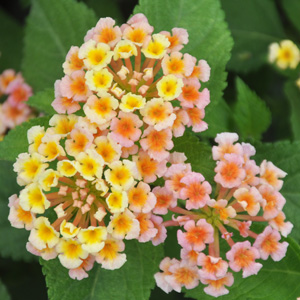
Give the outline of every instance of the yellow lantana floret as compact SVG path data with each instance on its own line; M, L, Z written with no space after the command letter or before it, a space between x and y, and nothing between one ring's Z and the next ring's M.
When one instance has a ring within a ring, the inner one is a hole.
M38 151L38 148L42 142L42 139L45 134L45 130L44 127L37 125L38 126L34 126L28 130L27 135L28 142L30 145L28 149L29 153L33 153Z
M175 75L170 74L168 75L163 77L157 84L158 95L165 100L169 100L167 101L173 100L179 96L181 94L183 85L184 85L182 79L175 76Z
M39 183L44 191L50 191L51 187L53 187L57 186L59 177L60 177L58 172L54 170L50 169L47 169L40 177L39 179Z
M59 239L59 234L51 225L48 219L44 217L40 217L36 219L34 223L34 227L31 231L29 238L29 240L32 244L35 247L39 250L41 250L47 247L52 248L58 243Z
M137 54L137 49L135 45L131 42L127 40L122 40L118 42L114 49L114 60L118 60L119 58L126 59L133 55L136 56Z
M91 90L97 92L107 91L111 86L113 79L113 75L106 69L102 69L98 71L91 70L86 72L85 76L86 80L86 83Z
M42 142L39 147L38 150L39 153L44 156L46 161L51 161L55 160L58 156L65 156L65 152L63 148L59 143L60 139L60 135L56 134L52 134L46 133L42 139Z
M45 209L49 208L50 204L45 195L42 191L40 187L37 183L32 183L24 188L20 193L20 206L26 211L30 211L34 213L38 213L41 214L45 212Z
M126 192L118 190L112 189L112 191L106 200L106 201L111 213L116 213L123 212L128 205L128 197Z
M101 226L97 227L96 227L91 226L86 229L82 229L79 233L78 235L78 239L82 245L82 248L90 253L94 253L98 252L103 248L105 244L104 242L107 236L107 232L106 227Z
M53 126L46 131L51 130L50 132L54 134L58 134L63 137L67 136L73 129L78 120L78 116L72 114L70 115L60 115L56 114L50 119L49 124L51 126Z
M56 251L59 253L58 257L60 261L63 266L69 269L73 269L77 268L82 264L82 260L87 258L89 254L88 252L83 249L81 244L77 241L72 239L64 239L62 238L56 247Z
M31 153L33 154L25 153L20 153L16 161L13 166L14 167L14 171L18 173L17 180L18 184L22 186L26 185L32 182L37 181L39 176L48 166L48 164L44 162L45 158L41 155L37 153Z
M63 237L66 238L66 239L75 237L79 232L80 230L80 228L76 227L73 223L67 222L65 221L67 220L63 220L63 221L60 226L60 232Z
M94 40L90 39L90 40L83 44L80 48L78 55L78 56L81 60L82 58L85 65L88 69L92 69L97 71L100 70L109 64L113 55L113 53L110 49L109 45L108 45L104 43L97 43Z
M74 176L77 172L75 165L73 161L66 160L62 160L57 163L57 171L63 176L70 177Z
M106 180L116 189L127 190L134 184L134 174L137 173L135 164L132 162L128 160L124 160L122 161L123 162L119 161L114 162L109 165L110 169L104 172Z
M125 112L131 112L138 109L142 109L145 105L146 101L146 99L140 95L136 95L131 93L128 93L122 97L121 100L120 109Z
M300 61L300 52L298 48L292 41L288 40L284 40L280 42L280 44L276 43L272 43L269 48L269 61L272 63L276 62L276 64L279 68L283 69L290 68L295 69L299 63Z
M97 153L101 155L107 165L115 161L119 160L121 153L121 146L109 137L111 136L109 135L107 136L102 136L98 137L94 140L94 144L96 145L95 151L96 149Z
M126 261L126 254L122 253L118 253L125 250L125 245L123 241L114 239L110 236L107 236L109 237L105 240L105 244L102 250L98 252L95 256L98 263L101 264L104 269L107 269L112 270L120 268Z
M119 101L109 94L109 93L102 91L103 92L99 93L100 98L94 95L88 98L87 102L86 103L83 108L84 111L87 117L90 121L99 125L105 124L107 122L116 116L116 111L119 105Z
M81 152L76 158L76 162L75 164L76 168L81 175L87 180L93 180L96 178L100 178L102 177L104 161L102 157L93 149L89 149L85 151L87 152Z
M142 49L142 51L147 58L160 59L164 56L167 50L167 49L170 45L168 38L161 34L154 34L149 42L146 47Z
M134 239L138 237L139 236L140 228L138 220L136 219L134 215L130 210L126 209L125 210L125 211L121 213L117 213L112 216L109 224L107 228L108 233L110 233L114 238L119 239Z

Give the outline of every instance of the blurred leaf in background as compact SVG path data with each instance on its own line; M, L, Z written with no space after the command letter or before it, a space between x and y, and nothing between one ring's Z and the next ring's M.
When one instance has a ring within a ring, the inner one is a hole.
M0 65L0 73L6 69L12 69L19 70L21 65L23 44L24 31L20 23L3 10L0 9Z
M296 86L295 81L290 81L286 82L284 88L285 94L289 102L291 110L290 120L293 133L293 136L295 140L300 140L300 91L299 87Z
M285 35L276 6L275 1L271 0L222 0L222 6L225 11L228 24L235 42L232 53L232 57L228 65L228 69L238 72L245 73L256 69L266 62L267 52L266 50L271 43L283 39Z

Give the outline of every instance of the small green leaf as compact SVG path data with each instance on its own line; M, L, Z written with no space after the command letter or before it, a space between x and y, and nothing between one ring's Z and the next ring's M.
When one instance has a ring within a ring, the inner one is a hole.
M23 38L23 30L19 23L14 19L7 14L2 10L0 8L0 72L8 68L17 70L18 71L20 70L21 58L22 58Z
M27 252L26 248L26 244L28 240L29 232L24 229L13 228L8 220L9 211L8 204L9 203L8 198L12 195L18 193L20 189L16 182L16 175L13 170L12 163L4 161L0 161L0 183L1 181L0 197L0 253L2 257L8 257L12 258L16 260L20 260L31 261L35 259L33 255Z
M220 2L216 0L163 0L153 0L149 1L145 0L140 0L139 5L135 8L134 13L144 13L147 17L150 23L154 28L155 32L159 32L165 30L170 30L173 28L178 27L187 29L189 36L189 43L181 50L190 54L199 59L206 59L211 68L211 76L207 86L211 93L211 97L212 101L216 101L221 98L223 89L226 87L226 76L225 67L230 57L230 52L233 45L232 39L228 30L227 25L224 20L224 13L220 6Z
M0 279L0 299L3 300L10 300L11 298L3 282Z
M255 144L256 149L256 153L255 159L259 165L264 159L266 159L274 163L278 167L284 171L288 173L288 174L284 180L283 188L280 191L286 199L286 203L283 210L286 215L287 221L294 223L294 228L291 233L291 236L295 238L299 243L300 239L300 220L299 216L300 210L300 184L299 186L300 178L300 142L298 141L293 143L287 142L268 143L264 144L260 143Z
M25 32L25 46L23 64L23 73L26 80L33 88L35 92L42 90L46 88L53 87L55 80L60 79L63 75L62 65L65 59L67 53L72 45L81 45L86 32L95 25L97 20L93 11L87 8L84 3L79 3L74 0L32 0L32 8L29 16L27 19L27 24Z
M163 256L163 250L162 246L153 246L152 243L139 243L136 241L131 241L126 243L125 251L127 256L127 262L119 270L105 270L95 263L94 267L89 273L89 277L80 281L71 279L68 275L68 270L63 267L57 259L49 261L40 260L43 267L43 272L46 277L46 282L49 289L48 294L50 300L142 300L149 300L151 289L155 286L154 274L159 271L159 264Z
M43 91L35 93L32 97L30 97L27 103L29 105L39 110L40 111L50 115L52 115L56 113L51 104L53 102L54 98L54 92L53 88L48 88Z
M235 124L238 129L239 136L244 139L250 137L257 139L260 139L262 134L267 130L271 122L271 115L270 111L263 100L258 97L241 79L237 78L236 82L237 90L237 101L233 113Z
M192 133L187 130L183 136L174 140L174 146L173 150L178 152L182 152L186 155L188 164L191 162L192 170L196 172L200 172L204 176L206 180L212 183L214 175L215 162L213 161L211 147L203 142L200 142L198 138Z
M290 105L290 109L291 113L290 120L293 133L294 139L299 140L300 140L300 117L299 119L300 113L300 90L296 85L294 81L290 81L285 83L285 87L284 88L285 94L289 101Z
M221 300L239 300L243 299L248 300L254 300L258 299L263 300L289 300L296 299L300 294L300 246L292 239L288 237L289 247L286 256L279 262L275 262L270 259L260 262L264 265L257 275L253 275L243 279L240 273L234 273L235 281L233 285L229 290L229 294L217 298ZM204 286L201 283L198 287L192 290L186 290L186 296L199 300L209 300L216 299L211 296L205 294L203 291Z
M267 61L268 46L272 43L284 38L285 36L279 15L277 11L275 1L271 0L224 0L221 2L226 14L226 18L234 40L234 45L231 59L228 65L228 68L233 71L245 73L258 68Z
M23 152L27 152L28 148L27 131L33 126L38 125L47 127L49 123L49 117L39 117L41 118L30 119L29 121L25 122L18 126L13 129L7 134L2 142L0 142L0 160L12 161L14 162L19 154Z

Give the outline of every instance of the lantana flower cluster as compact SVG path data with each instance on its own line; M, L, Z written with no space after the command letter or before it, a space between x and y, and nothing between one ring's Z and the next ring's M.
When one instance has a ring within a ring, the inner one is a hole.
M300 61L300 51L296 44L290 40L283 40L279 43L272 43L269 47L269 62L272 63L276 63L277 67L281 69L288 69L286 68L294 69L297 67Z
M289 40L283 40L278 44L279 43L274 43L270 44L268 58L270 63L274 63L276 64L278 68L285 70L286 69L295 69L298 67L300 60L300 51L298 47L293 41ZM296 81L296 85L299 89L300 87L300 79L299 77Z
M181 247L180 260L168 257L164 258L160 265L161 272L155 274L157 285L167 293L173 290L180 292L182 288L191 289L197 287L200 282L205 285L204 292L215 297L227 294L229 292L226 286L232 286L234 279L232 272L242 272L242 278L257 274L262 267L261 260L265 260L270 257L275 261L281 260L286 254L288 243L284 241L280 242L282 236L286 237L291 232L293 225L289 222L285 222L285 216L282 210L286 201L280 192L283 184L282 178L286 176L285 172L278 168L271 162L264 160L259 167L251 157L255 154L255 148L249 143L235 143L238 139L238 135L234 133L220 133L215 140L219 145L213 147L212 151L213 159L217 162L214 179L216 186L214 192L211 186L200 173L192 172L190 165L183 162L172 165L165 175L166 181L164 188L176 198L181 199L180 205L167 208L175 213L173 220L164 222L164 226L178 226L183 228L177 231L177 240ZM258 234L250 228L257 222L266 228ZM227 254L222 255L220 249L220 238L228 245L222 249Z
M155 246L166 239L166 230L161 215L166 214L169 206L176 206L177 200L168 189L149 185L166 175L171 165L185 159L184 154L170 153L173 146L172 137L182 136L187 125L197 132L205 130L208 126L203 120L205 107L209 102L209 91L205 88L200 91L201 83L209 79L210 69L207 62L179 52L188 41L187 30L174 28L171 33L152 34L153 30L144 15L137 14L121 27L115 26L115 21L110 18L100 19L96 26L87 33L84 44L80 47L71 47L63 65L65 76L55 82L55 99L52 104L58 114L51 118L47 129L41 126L34 126L28 132L29 151L19 155L14 165L18 184L23 188L19 195L10 196L10 212L9 219L13 226L30 230L27 250L47 260L58 257L62 265L69 269L70 278L84 279L95 262L107 269L119 269L126 261L124 240L136 239L140 242L151 241Z
M32 110L26 103L32 94L32 89L25 81L21 73L17 73L12 69L7 69L0 74L0 97L4 96L8 98L0 105L0 138L2 139L6 132L11 129L29 119L33 114Z

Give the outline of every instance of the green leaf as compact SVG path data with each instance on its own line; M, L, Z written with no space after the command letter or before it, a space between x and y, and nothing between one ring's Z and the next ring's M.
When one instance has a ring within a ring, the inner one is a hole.
M296 29L300 32L300 21L299 17L300 11L300 2L297 0L281 0L281 4L283 7L283 8L289 19Z
M127 261L124 266L117 270L105 270L95 263L94 267L89 273L89 277L80 281L71 279L68 275L68 270L61 266L58 259L47 261L41 260L43 268L43 272L46 277L46 283L49 289L48 294L50 300L142 300L148 300L150 296L150 291L155 286L154 273L159 272L159 264L163 256L163 249L161 245L156 247L149 243L143 244L136 241L131 241L126 243L125 251L127 255Z
M270 125L271 121L271 115L270 111L263 100L258 97L241 79L237 78L236 82L237 92L237 101L234 108L233 115L235 121L235 125L238 129L239 136L244 139L250 137L257 139L260 139L262 134L267 130Z
M224 13L221 8L218 0L203 0L153 0L149 1L145 0L140 0L140 4L134 9L134 13L144 13L147 17L151 25L154 26L155 32L159 32L165 30L170 30L175 27L186 28L189 34L189 43L184 47L183 52L187 52L199 59L206 59L211 68L211 76L207 86L210 90L212 102L221 98L223 89L226 87L226 76L225 67L230 57L230 52L233 46L233 42L224 19Z
M288 81L290 82L286 82L284 88L285 94L289 101L290 105L290 112L291 110L290 120L293 133L294 139L299 140L300 140L300 118L299 120L300 112L300 91L298 87L296 85L294 81Z
M2 142L0 142L0 160L15 161L19 153L26 152L28 151L28 147L27 132L32 126L38 125L47 127L49 123L49 117L39 117L41 118L30 119L29 121L25 122L18 126L13 129L7 134Z
M283 188L280 191L286 199L286 203L283 210L285 212L287 220L294 224L294 228L291 233L291 236L295 238L299 243L300 239L300 220L299 216L300 210L300 184L299 186L300 178L300 142L297 141L293 143L287 142L268 143L264 144L260 143L255 144L256 149L256 153L255 159L259 165L264 159L266 159L274 163L278 167L288 173L288 174L284 180Z
M262 300L289 300L296 299L300 294L300 247L294 240L290 238L286 240L290 243L285 259L284 257L280 262L275 262L269 258L267 261L262 261L263 267L256 276L254 275L247 278L242 278L241 274L235 273L235 281L233 285L229 290L229 294L217 298L221 300L242 300L240 299L251 300L259 299ZM186 296L201 300L209 300L216 299L211 296L205 294L203 291L204 286L200 284L198 287L192 290L186 290Z
M94 12L86 7L84 3L79 3L74 0L32 0L32 9L28 18L25 33L25 47L23 65L23 73L26 80L33 88L35 92L42 90L46 88L53 87L55 80L60 79L63 75L62 65L65 59L67 53L72 45L81 45L86 32L96 24L96 18Z
M11 298L5 286L1 280L0 281L0 299L3 300L10 300Z
M13 170L12 163L4 161L0 161L0 183L1 181L0 197L0 253L2 257L8 257L12 258L16 260L20 260L31 261L35 259L33 255L27 252L26 248L26 244L28 240L29 232L24 229L13 228L8 220L9 211L8 204L9 203L8 199L11 195L19 192L20 188L16 182L16 175ZM2 300L2 296L0 299Z
M108 5L108 3L104 1L98 0L87 0L85 1L88 6L94 10L98 18L109 17L110 17L114 19L120 24L124 22L124 18L120 9L120 5L117 0L111 0Z
M206 137L215 138L217 134L217 133L226 132L230 131L229 127L229 123L231 116L231 111L228 105L224 99L220 97L220 99L211 103L206 107L205 112L205 116L204 121L209 124L208 125L208 130L207 130L198 134L202 137Z
M40 111L50 115L52 115L56 113L51 104L53 102L54 98L54 92L53 88L48 88L43 91L35 93L32 97L30 97L27 103L29 105L39 110Z
M245 73L257 69L267 61L266 57L268 52L268 46L272 43L284 38L285 36L276 7L275 1L271 0L224 0L221 2L226 14L226 18L234 40L234 45L231 59L228 65L229 70Z
M23 30L19 23L14 19L7 14L2 10L0 8L0 72L6 69L10 68L14 69L18 71L20 68L22 54L23 42Z
M174 140L174 146L173 150L178 152L182 152L186 155L188 164L190 162L192 166L192 170L196 172L200 172L205 178L205 179L211 183L213 182L215 163L212 158L212 152L211 147L203 142L200 142L198 138L192 133L187 130L183 136Z

